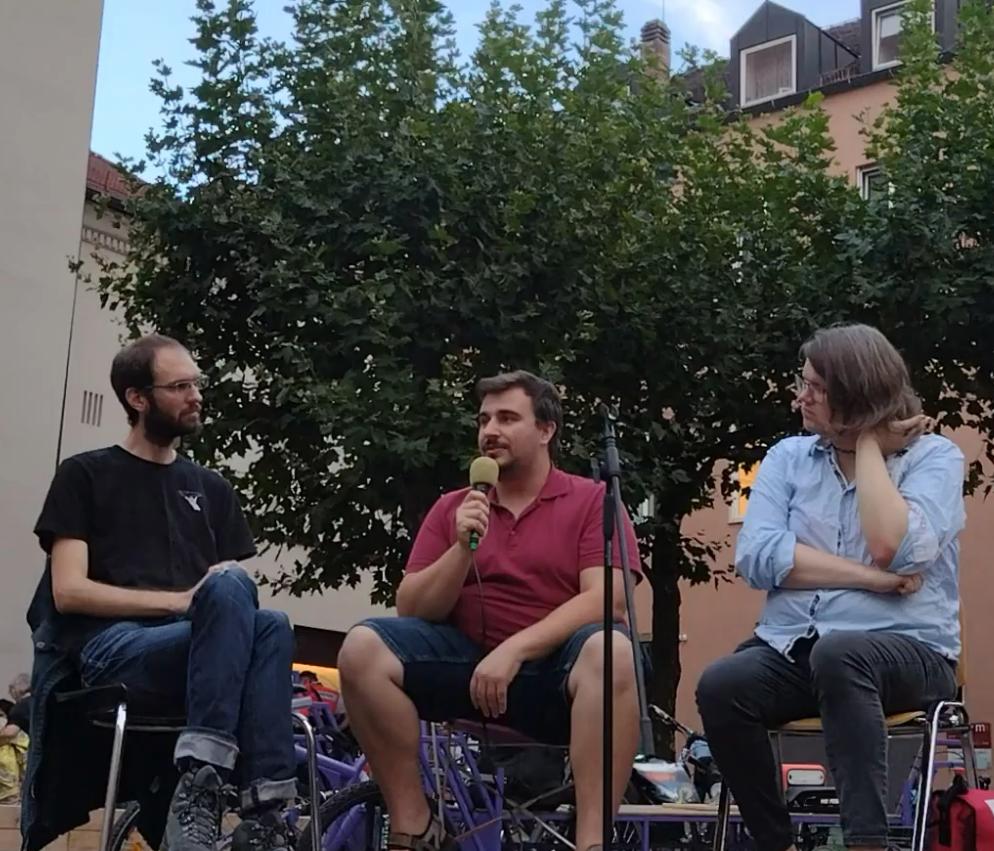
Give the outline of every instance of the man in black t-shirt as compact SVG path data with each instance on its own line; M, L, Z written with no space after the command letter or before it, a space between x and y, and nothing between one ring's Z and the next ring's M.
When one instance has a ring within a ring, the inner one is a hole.
M281 804L295 795L295 759L291 724L293 631L284 613L259 609L256 585L238 562L255 554L254 542L232 486L219 475L175 453L176 439L196 432L200 426L202 378L188 351L172 338L151 334L127 345L113 360L110 380L132 427L122 444L74 456L60 464L34 532L51 559L52 590L63 644L78 660L81 679L86 686L125 683L133 706L151 715L185 714L187 725L177 741L175 757L182 774L170 807L164 844L171 851L212 851L219 834L225 786L235 780L241 789L242 820L232 841L236 851L263 851L287 847L290 841L280 815Z

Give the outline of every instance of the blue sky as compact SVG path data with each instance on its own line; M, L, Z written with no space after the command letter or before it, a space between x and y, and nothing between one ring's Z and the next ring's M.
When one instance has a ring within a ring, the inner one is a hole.
M149 128L158 124L158 101L147 91L154 58L162 58L174 69L177 82L185 82L183 63L193 52L188 40L193 32L190 18L195 8L194 0L104 0L95 108L91 148L112 159L118 154L139 158L144 152L144 135ZM674 52L686 43L727 53L728 39L758 7L762 0L618 0L629 33L634 39L643 23L652 18L664 17L672 32ZM807 15L814 23L824 26L858 16L860 0L781 0L782 4ZM476 41L476 27L485 14L491 0L447 0L457 24L459 46L464 53L472 50ZM289 34L289 22L283 10L286 0L254 0L262 32L281 39ZM523 8L523 18L530 21L537 10L546 6L546 0L517 0Z

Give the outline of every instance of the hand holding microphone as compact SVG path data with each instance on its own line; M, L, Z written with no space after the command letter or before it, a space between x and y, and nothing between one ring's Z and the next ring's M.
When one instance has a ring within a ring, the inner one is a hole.
M471 488L456 512L456 531L459 542L471 551L476 551L480 540L486 533L489 520L489 503L486 493L498 482L499 468L495 460L488 457L479 457L470 466L470 482Z

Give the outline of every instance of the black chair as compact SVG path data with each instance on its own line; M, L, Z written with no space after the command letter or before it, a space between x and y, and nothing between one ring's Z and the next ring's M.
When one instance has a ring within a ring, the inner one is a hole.
M140 716L129 712L127 688L121 683L107 686L78 689L55 694L55 703L59 709L78 718L85 717L94 727L112 731L107 782L104 792L104 817L101 827L98 851L118 851L131 829L137 822L141 809L137 806L128 808L119 818L115 819L121 780L126 734L154 735L167 738L170 751L186 723L183 717L165 717ZM317 773L317 749L313 730L305 715L293 711L292 716L294 723L305 735L308 774L311 790L318 790ZM320 848L320 827L318 819L311 819L312 847ZM159 843L152 837L145 837L155 844ZM165 812L160 820L164 827Z
M56 710L63 718L68 716L85 720L100 730L112 730L108 776L103 798L104 815L100 831L99 850L104 851L119 848L135 823L140 812L139 804L125 810L121 816L115 819L120 784L125 738L126 734L155 734L163 739L152 747L161 755L165 749L171 752L177 738L185 725L185 719L181 717L129 717L127 689L122 683L100 687L75 689L54 694ZM165 812L161 812L158 821L164 825Z
M41 756L32 770L30 755L32 817L25 827L22 808L23 847L39 850L61 835L87 821L88 813L99 805L99 788L80 787L71 771L76 766L98 766L102 773L109 742L110 758L103 798L104 814L99 851L111 851L122 844L132 824L138 827L151 846L158 847L163 834L170 800L179 776L172 759L176 740L186 721L177 717L129 717L127 688L122 684L82 689L78 673L61 644L60 618L52 595L50 562L46 565L26 615L35 647L32 686L37 702L32 711L45 710L44 734L32 736L32 748L40 748ZM316 744L313 729L304 715L294 711L292 718L305 737L310 789L318 790ZM143 742L141 759L125 764L124 755L126 733L150 734ZM125 773L127 794L139 802L114 823L114 815L122 785L122 768ZM320 848L320 826L318 818L311 818L312 848ZM315 801L312 809L316 812L321 801ZM100 776L92 785L99 786Z

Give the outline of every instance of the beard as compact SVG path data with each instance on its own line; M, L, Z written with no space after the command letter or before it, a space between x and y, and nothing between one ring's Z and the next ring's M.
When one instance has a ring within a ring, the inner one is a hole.
M171 416L165 413L156 403L154 398L150 398L150 406L144 417L143 426L144 435L149 442L159 446L169 446L178 438L194 435L200 431L201 427L199 417L195 419L191 418L185 421L179 416Z
M499 467L501 477L506 478L514 475L520 468L520 460L516 456L512 454L508 446L504 444L484 443L479 446L481 455L487 455L491 450L498 449L504 450L494 458Z

